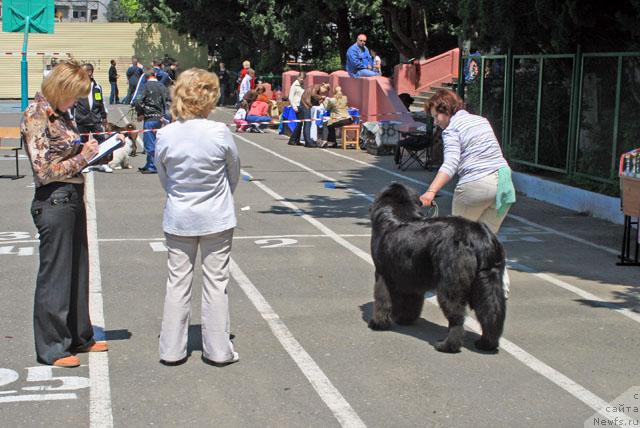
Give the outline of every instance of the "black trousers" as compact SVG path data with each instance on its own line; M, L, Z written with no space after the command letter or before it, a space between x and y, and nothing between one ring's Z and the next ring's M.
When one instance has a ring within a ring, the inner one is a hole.
M105 131L104 127L101 122L97 124L79 124L77 125L79 133L100 133ZM98 143L102 143L106 139L104 135L93 135L93 137ZM88 141L88 135L81 136L81 141L84 143Z
M289 143L299 144L300 142L301 131L302 131L305 139L305 144L309 144L311 141L310 131L311 131L311 121L306 121L304 122L297 122L294 130L289 139ZM311 110L306 108L300 103L296 116L298 120L305 119L311 119Z
M31 213L39 234L39 269L37 277L34 304L34 334L37 359L40 363L51 364L56 360L71 355L70 350L75 347L82 347L94 343L93 330L89 314L89 275L86 215L84 201L84 185L58 182L54 182L36 189L31 208Z

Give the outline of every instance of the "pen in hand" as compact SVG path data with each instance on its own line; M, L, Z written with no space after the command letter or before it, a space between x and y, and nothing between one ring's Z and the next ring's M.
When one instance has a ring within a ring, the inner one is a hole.
M98 143L93 137L90 132L87 142L83 144L81 152L83 156L88 162L96 156L98 152Z

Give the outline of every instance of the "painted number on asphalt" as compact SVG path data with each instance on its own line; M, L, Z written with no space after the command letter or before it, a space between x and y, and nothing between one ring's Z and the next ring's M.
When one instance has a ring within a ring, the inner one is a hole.
M19 380L19 375L16 371L4 368L0 368L0 404L5 403L33 401L42 401L72 399L77 399L77 394L68 392L90 387L89 379L85 377L73 376L53 376L54 367L50 366L26 367L27 373L26 382L35 383L40 383L37 385L22 387L20 390L30 392L26 394L17 392L17 390L3 389L2 388Z
M21 247L17 248L13 246L0 246L0 255L9 255L26 256L30 256L34 254L34 247Z
M30 233L26 232L0 232L0 241L9 241L18 240L31 239L31 237Z
M156 252L166 252L167 250L167 248L164 242L150 242L149 244L153 251Z
M269 238L267 239L261 239L254 241L256 245L260 246L260 248L276 248L290 246L297 244L297 240L289 238Z

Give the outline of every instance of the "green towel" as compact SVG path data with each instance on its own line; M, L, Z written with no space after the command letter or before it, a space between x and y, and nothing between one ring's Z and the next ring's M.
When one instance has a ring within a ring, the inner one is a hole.
M496 199L496 208L498 213L498 217L502 217L513 203L516 201L516 194L511 177L511 169L508 167L501 167L498 171L498 181Z

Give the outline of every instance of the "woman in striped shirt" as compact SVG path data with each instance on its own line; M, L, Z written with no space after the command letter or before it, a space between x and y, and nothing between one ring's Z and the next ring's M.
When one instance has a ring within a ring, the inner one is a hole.
M434 123L443 129L444 161L436 176L420 199L425 206L431 205L436 194L456 173L459 179L454 192L452 207L452 215L460 216L470 220L484 222L496 235L510 207L515 201L515 192L511 179L511 171L503 155L499 144L490 123L483 117L471 114L464 109L464 102L454 91L440 90L428 100L425 109L434 119ZM508 293L508 275L505 275L505 292Z

